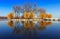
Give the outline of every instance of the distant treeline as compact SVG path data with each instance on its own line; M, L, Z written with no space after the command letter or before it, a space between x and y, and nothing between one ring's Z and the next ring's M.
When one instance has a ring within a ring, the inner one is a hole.
M0 19L7 19L7 17L0 17Z

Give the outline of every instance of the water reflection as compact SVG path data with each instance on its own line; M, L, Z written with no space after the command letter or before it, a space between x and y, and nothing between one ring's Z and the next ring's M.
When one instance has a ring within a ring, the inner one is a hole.
M24 28L27 29L34 29L35 23L34 25L33 21L31 21L27 22L29 21L22 23L24 24Z
M46 26L51 25L52 24L52 22L47 22L45 21L43 22L43 21L39 21L39 22L35 23L33 21L21 21L20 23L19 21L8 21L8 25L13 28L14 31L13 32L17 34L20 33L24 34L24 33L30 33L31 34L30 32L36 32L36 30L45 30L46 29ZM38 24L38 25L37 24ZM38 27L37 27L38 26ZM36 33L35 34L36 34Z
M41 21L35 21L37 22L31 21L20 21L22 22L16 21L8 21L8 25L12 28L13 28L13 33L16 34L20 35L19 34L24 37L22 38L24 39L33 39L31 38L37 39L39 36L38 37L39 33L37 33L41 30L45 30L47 28L45 27L52 24L52 22L48 22L44 21L45 22Z
M52 22L40 21L39 24L40 25L39 29L42 30L46 28L46 26L53 24L52 23Z
M8 21L9 28L10 27L14 27L14 22L12 21Z

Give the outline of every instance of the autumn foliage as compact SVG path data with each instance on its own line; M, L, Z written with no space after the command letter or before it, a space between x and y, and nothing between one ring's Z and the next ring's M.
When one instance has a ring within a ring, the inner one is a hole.
M47 18L45 13L41 13L40 16L40 18L44 19Z
M24 18L34 18L34 12L24 12Z
M44 19L47 18L52 18L52 14L41 13L40 16L40 18Z
M7 17L9 19L15 18L14 17L14 13L12 12L8 14Z
M52 14L47 14L47 18L52 18Z

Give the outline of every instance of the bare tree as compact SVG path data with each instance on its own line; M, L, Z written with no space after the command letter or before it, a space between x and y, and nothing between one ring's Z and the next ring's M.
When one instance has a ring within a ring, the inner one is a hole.
M46 9L40 8L39 7L38 12L42 13L46 13L45 10Z
M21 10L20 6L13 6L13 9L15 13L15 18L16 16L19 17L20 15L20 10Z

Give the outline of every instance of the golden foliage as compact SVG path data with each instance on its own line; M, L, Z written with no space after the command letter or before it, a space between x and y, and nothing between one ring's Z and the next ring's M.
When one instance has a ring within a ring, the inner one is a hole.
M14 13L12 12L8 14L7 17L9 19L15 18L14 17Z
M40 16L40 18L44 18L43 19L47 18L46 14L45 13L41 13Z
M33 18L34 16L34 12L24 12L24 18Z
M35 15L34 12L30 12L29 18L34 18Z
M24 18L28 18L29 15L28 12L24 12Z
M47 14L47 18L52 18L52 14Z
M52 18L52 14L48 14L42 13L40 14L40 18L44 18L42 19L48 18Z

